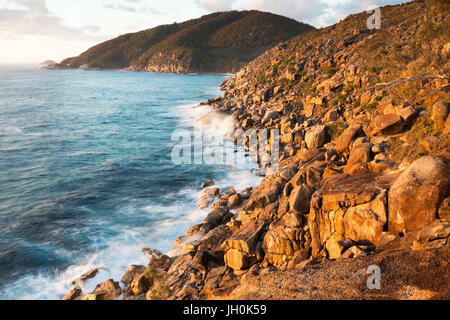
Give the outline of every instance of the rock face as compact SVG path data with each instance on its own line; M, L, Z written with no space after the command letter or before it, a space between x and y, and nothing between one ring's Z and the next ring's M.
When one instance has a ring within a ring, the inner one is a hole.
M309 250L309 240L306 233L303 229L279 226L268 231L264 238L264 243L266 250L265 260L270 264L276 267L284 267L294 259L296 253L303 249Z
M421 158L415 162L399 176L390 189L389 194L389 230L401 232L405 230L414 231L418 231L431 223L434 219L438 218L438 211L442 201L449 196L450 184L450 172L446 161L439 157L428 156Z
M262 234L265 230L265 222L261 222L256 224L250 224L235 233L223 243L222 247L225 251L225 264L234 270L239 270L248 269L250 266L258 261L257 252L257 245L260 240Z
M314 194L311 204L311 210L309 215L308 222L311 231L312 245L312 253L314 257L326 256L331 259L336 259L347 249L354 244L360 242L368 242L376 246L383 231L387 225L387 189L391 177L377 177L373 175L361 175L363 176L348 177Z

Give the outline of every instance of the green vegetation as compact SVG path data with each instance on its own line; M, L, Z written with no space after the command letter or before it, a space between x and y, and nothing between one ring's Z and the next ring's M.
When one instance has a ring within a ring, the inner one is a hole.
M146 69L147 65L179 68L186 72L233 72L271 47L278 43L310 30L314 27L278 15L256 11L230 11L210 14L197 19L191 20L185 22L159 26L155 28L135 33L126 34L93 47L77 57L64 60L62 64L71 68L78 68L83 66L100 69L121 69L132 67L138 70Z
M346 127L344 122L342 119L338 119L338 120L328 125L327 126L327 131L332 141L339 137L344 131Z

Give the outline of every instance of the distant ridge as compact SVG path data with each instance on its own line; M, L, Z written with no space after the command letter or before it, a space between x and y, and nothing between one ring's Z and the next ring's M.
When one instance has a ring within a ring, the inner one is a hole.
M94 46L77 57L69 58L53 66L58 68L105 69L126 69L138 71L177 73L187 73L192 72L209 73L213 72L228 73L236 72L247 63L278 43L313 29L312 26L275 14L257 11L229 11L215 13L181 23L176 23L161 26L135 33L126 34Z

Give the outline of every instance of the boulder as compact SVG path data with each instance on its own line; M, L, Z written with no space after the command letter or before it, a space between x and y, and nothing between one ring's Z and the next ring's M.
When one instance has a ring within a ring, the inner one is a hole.
M228 222L230 220L229 219L234 215L227 210L227 209L220 208L216 208L211 211L203 221L202 223L209 226L213 228L221 224Z
M437 216L440 205L443 199L449 197L450 183L450 173L449 168L445 160L439 157L433 156L426 156L417 160L397 178L391 187L389 193L389 231L396 231L401 232L405 230L410 231L418 231L430 224Z
M356 176L336 176L319 191L314 194L311 201L311 209L308 218L308 224L311 231L312 245L312 253L315 258L326 257L336 260L348 248L355 243L363 241L377 245L382 234L387 224L387 207L388 189L393 179L390 175L380 176L369 173Z
M345 173L350 173L355 165L361 163L369 163L371 159L371 153L372 145L369 143L361 143L352 148L352 149L346 166L344 170Z
M285 266L293 260L297 252L308 247L309 247L309 236L303 229L280 226L268 231L264 238L264 245L266 249L266 254L265 259L268 263L277 267Z
M309 212L311 196L311 191L304 185L300 185L302 186L295 187L291 192L289 199L289 205L291 209L292 210L299 213L304 214Z
M140 295L141 294L145 294L150 288L153 284L153 278L147 273L149 272L144 272L136 275L130 285L130 289L132 293L136 296Z
M250 197L247 208L251 210L258 208L263 208L267 205L271 203L275 202L281 193L284 187L285 182L283 178L279 177L273 178L267 178L261 183L257 189L255 189Z
M326 113L323 119L324 123L327 123L335 121L338 119L338 112L337 108L332 108Z
M86 300L112 300L120 296L121 292L121 289L119 283L114 281L113 279L110 279L106 281L97 285L93 292L92 292L88 294L83 298Z
M231 236L231 232L224 224L208 232L201 242L198 246L195 256L193 257L193 261L198 267L211 269L224 264L224 251L222 247L223 242Z
M144 266L138 265L131 265L122 277L120 281L127 286L132 282L136 275L143 273L146 269Z
M87 272L83 274L78 278L72 281L72 284L75 284L82 285L85 280L94 278L97 275L101 268L94 268L96 269L92 269Z
M450 105L449 103L440 101L441 102L436 102L433 106L432 114L432 118L435 124L437 129L442 129L445 125L446 120L450 111Z
M399 115L395 114L387 114L385 115L381 115L375 118L373 125L373 130L372 132L375 136L376 134L385 135L394 135L402 132L404 125L403 119Z
M361 124L355 124L350 126L337 138L336 143L336 151L341 154L347 151L348 151L349 147L354 140L361 134L363 128Z
M211 180L206 181L202 183L201 188L202 186L202 189L212 186L215 184L215 181L211 179Z
M302 217L298 214L293 212L289 212L285 214L284 214L282 219L286 227L295 228L299 228L303 226L303 221Z
M74 300L81 296L82 292L81 288L77 287L75 287L62 299L65 300Z
M231 195L228 200L228 207L231 209L233 209L237 207L242 203L242 199L240 195L241 194L236 193L236 194Z
M315 125L307 130L305 136L305 140L306 144L309 149L318 148L322 147L327 141L327 136L326 127L323 125Z
M448 240L450 233L450 220L446 219L439 220L435 220L429 225L424 228L419 232L417 236L417 240L420 244L424 244L438 240Z
M403 119L405 126L406 126L410 125L412 121L416 118L419 113L418 112L415 108L411 106L404 107L406 108L401 109L399 114L402 119Z
M236 232L222 244L222 247L225 252L225 264L234 270L243 270L248 269L251 265L257 261L256 253L257 244L265 230L265 222L258 222L258 223L246 225Z

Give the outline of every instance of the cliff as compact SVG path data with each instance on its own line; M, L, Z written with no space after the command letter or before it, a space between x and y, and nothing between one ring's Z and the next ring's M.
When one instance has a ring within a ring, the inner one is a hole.
M208 73L212 72L229 73L234 72L269 48L280 42L291 38L302 33L313 29L313 27L279 15L256 11L232 11L215 13L181 23L165 25L135 33L126 34L95 46L79 56L62 61L61 65L70 68L95 69L126 69L140 71L180 73L190 73L195 72Z
M408 4L382 7L382 29L368 30L366 24L369 14L365 13L350 16L333 26L308 32L279 45L260 56L223 83L224 96L206 102L219 111L233 115L237 128L279 129L281 134L280 170L271 170L269 164L261 160L260 166L268 171L265 179L256 190L221 190L208 186L203 192L213 208L201 224L193 226L175 244L181 251L173 259L152 250L148 267L132 266L122 279L125 299L446 299L450 298L449 251L450 223L450 74L449 2L443 1L415 1ZM110 283L102 283L95 291L83 296L80 291L66 298L103 299ZM251 151L256 147L238 135L230 137ZM370 277L377 270L382 281L369 286Z

